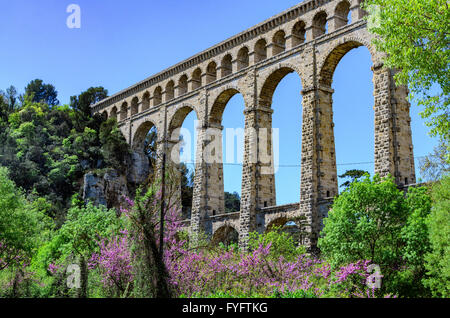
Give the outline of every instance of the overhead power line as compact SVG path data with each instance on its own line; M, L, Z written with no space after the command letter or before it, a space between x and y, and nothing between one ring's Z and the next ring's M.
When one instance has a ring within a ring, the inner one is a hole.
M373 161L371 162L363 162L347 163L343 163L335 164L338 166L348 166L357 165L372 164L376 163ZM279 164L281 165L277 165L277 167L282 168L298 168L302 166L299 164ZM243 166L243 164L241 163L223 163L224 166ZM184 164L189 165L195 165L195 162L183 162ZM419 157L414 157L414 159L420 159L425 157L427 156L417 156Z

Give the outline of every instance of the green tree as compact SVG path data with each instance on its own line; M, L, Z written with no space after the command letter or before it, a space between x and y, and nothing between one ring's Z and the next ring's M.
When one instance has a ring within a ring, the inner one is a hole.
M58 225L62 224L66 213L70 205L70 198L80 187L80 180L86 171L107 168L113 168L125 174L127 166L127 160L129 153L129 146L126 142L114 119L105 122L101 116L94 116L80 122L79 118L80 110L75 110L67 105L50 107L46 102L37 103L33 101L32 95L25 95L20 108L16 108L10 113L4 96L0 94L0 159L0 163L10 168L10 177L18 186L29 192L36 191L39 196L44 197L52 203L52 210L50 214L56 218ZM90 89L86 92L81 94L77 100L88 109L90 104L97 101L107 94L104 89Z
M42 238L50 228L50 223L41 210L27 201L22 193L8 177L8 170L4 167L0 167L0 271L6 268L16 266L31 258L35 250L42 241Z
M17 95L17 91L15 87L11 85L10 87L6 89L6 93L2 91L0 91L0 97L1 95L4 99L3 104L3 107L0 101L0 118L3 111L6 114L12 113L17 107L18 106L17 101L18 96Z
M446 175L439 183L434 186L432 191L433 205L431 213L427 220L429 228L429 240L431 244L431 251L425 257L425 266L427 270L428 277L424 279L424 284L430 288L433 296L446 298L450 297L450 208L450 176Z
M130 148L123 135L117 125L117 121L113 118L111 118L101 124L99 134L99 139L101 146L100 150L104 161L106 166L113 167L120 170L124 170L126 166L126 159L130 152Z
M422 283L422 279L425 277L426 271L424 264L425 255L430 252L429 229L427 221L431 211L432 200L429 194L429 189L425 187L411 188L408 191L406 201L409 211L409 215L406 224L401 230L401 237L403 241L402 253L401 254L404 266L400 268L393 279L392 285L394 285L400 295L408 297L430 297L429 289Z
M364 7L369 13L369 31L379 36L375 42L376 47L387 54L385 61L388 66L399 70L395 77L398 84L408 85L420 105L425 106L421 116L428 120L427 124L432 128L431 135L440 135L445 141L450 141L449 107L450 79L449 55L450 39L449 33L450 27L450 12L447 0L365 0Z
M381 179L377 174L372 180L369 176L364 177L361 181L352 183L349 189L341 194L335 201L326 219L324 219L324 226L318 244L323 256L335 267L360 260L370 260L381 267L385 282L390 280L395 271L402 263L402 242L401 231L407 220L409 211L403 193L398 189L392 178ZM384 285L385 292L389 286Z
M429 229L426 221L430 213L431 207L431 199L427 187L410 188L406 196L396 185L391 177L382 179L377 175L372 179L368 176L364 177L361 181L352 183L347 191L343 192L335 201L328 217L324 221L324 227L318 244L323 256L335 267L360 260L370 260L381 267L383 278L382 293L390 293L410 297L429 296L429 290L421 282L425 275L424 259L426 254L430 251L430 244L428 238Z
M73 180L67 178L67 173L62 172L60 168L70 171L70 167L66 169L66 155L62 146L63 140L69 136L72 126L71 111L68 107L56 106L50 109L46 103L34 103L27 95L21 107L9 115L5 141L0 147L0 162L4 165L9 167L11 172L10 176L18 186L29 192L36 190L39 195L45 196L54 203L54 213L61 211L73 190L70 185Z
M236 192L233 193L225 192L225 212L227 213L240 211L240 197L238 193Z
M71 255L77 256L80 265L81 277L81 287L79 293L79 297L83 298L87 297L88 276L87 269L87 262L91 256L98 248L98 242L105 237L110 237L118 232L122 226L121 219L117 218L115 210L108 210L103 206L96 207L90 201L85 207L74 206L69 210L66 221L60 229L54 239L58 243L60 251L62 251L62 258L64 259Z
M369 175L368 171L360 170L352 169L354 170L349 170L347 171L343 174L338 177L341 178L349 178L352 180L348 180L344 182L341 186L341 187L345 187L343 188L348 189L351 184L352 183L358 180L364 176L365 174Z
M100 125L103 120L100 115L92 116L91 106L96 103L108 97L108 92L105 88L101 87L90 87L79 95L70 97L70 105L75 111L75 122L77 129L77 131L81 132L87 127L97 130L97 132Z
M108 90L102 87L91 87L77 96L71 96L71 107L77 111L81 112L83 114L87 117L91 117L91 106L96 103L108 97Z
M190 218L192 204L193 194L194 176L194 172L189 171L188 166L184 163L180 163L178 169L181 175L181 194L182 214L183 218Z
M376 175L372 180L367 176L359 182L352 183L347 191L343 193L336 199L328 216L324 221L325 225L319 240L319 246L324 256L328 258L332 263L337 265L363 259L369 259L378 264L391 264L398 259L399 253L398 249L401 229L407 220L408 210L402 192L398 190L395 184L391 178L382 179Z
M0 94L0 123L4 123L8 121L7 120L9 112L9 107L7 103L6 99L3 94Z
M449 162L448 157L449 142L446 142L442 139L439 144L434 149L432 153L425 157L420 160L420 168L421 174L427 182L437 182L450 172L450 160Z
M32 97L32 101L36 103L45 103L51 107L55 106L59 104L59 100L57 98L57 93L56 89L53 85L49 84L45 84L41 79L35 79L29 83L25 89L25 94Z
M139 298L143 297L170 298L173 292L169 283L169 275L163 259L163 247L160 243L166 233L167 229L161 222L162 219L166 221L177 217L177 207L179 203L179 171L169 165L166 171L165 184L165 201L162 200L162 187L161 180L155 180L145 189L142 187L137 190L135 201L131 205L127 214L129 221L129 232L133 241L132 249L135 261L134 268L135 273L134 296ZM163 218L160 217L163 212ZM160 231L162 226L163 232Z

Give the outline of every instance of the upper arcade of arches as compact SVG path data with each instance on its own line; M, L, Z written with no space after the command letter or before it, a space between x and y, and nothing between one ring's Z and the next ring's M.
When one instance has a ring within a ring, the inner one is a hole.
M365 24L361 20L363 13L359 6L360 0L310 0L303 2L235 36L176 65L110 97L92 106L94 112L101 112L105 110L110 114L114 106L120 110L119 121L123 121L142 112L147 112L160 105L170 103L175 103L186 96L197 94L200 88L212 86L230 76L242 77L245 73L241 72L253 66L264 67L264 63L270 63L271 59L278 56L283 57L302 49L303 45L315 40L322 39L328 23L327 35L341 29L348 24L350 14L352 23ZM121 109L125 102L127 109Z

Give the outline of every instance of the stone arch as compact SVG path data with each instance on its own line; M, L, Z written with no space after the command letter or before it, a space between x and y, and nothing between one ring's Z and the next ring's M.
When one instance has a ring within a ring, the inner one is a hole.
M224 77L228 75L232 74L232 55L230 54L228 54L224 56L221 62L221 77Z
M265 233L267 233L271 231L276 227L282 227L287 223L289 222L288 218L284 216L280 217L278 217L270 221L267 226L265 230Z
M212 83L213 82L217 80L217 66L216 62L212 61L208 64L206 71L206 84Z
M288 233L293 240L295 244L299 244L304 245L305 234L304 230L305 226L304 221L300 220L296 218L292 219L285 216L281 216L271 220L268 224L264 232L268 233L272 231L276 228L279 228L282 233Z
M162 88L159 86L155 88L153 96L153 105L156 106L160 105L162 102Z
M192 90L194 90L200 88L202 85L202 72L200 68L196 68L192 74L191 83L192 81Z
M299 76L302 81L302 75L296 66L288 63L282 63L277 66L277 68L270 73L264 80L261 90L259 94L259 104L268 108L270 108L272 103L272 99L275 91L282 79L287 75L294 72Z
M145 182L150 174L155 173L158 160L156 154L158 150L157 140L158 136L158 131L156 126L152 120L145 118L140 123L131 139L131 159L129 163L129 171L127 177L130 182L136 186ZM151 131L153 138L147 139ZM149 139L153 142L148 143Z
M104 121L108 120L108 113L106 110L101 113L102 118Z
M266 59L267 59L267 41L263 38L257 41L255 45L254 52L255 63L257 63Z
M171 111L171 114L168 119L168 138L169 142L168 153L168 158L170 158L172 163L179 164L180 162L180 154L182 146L180 142L181 129L185 120L190 113L194 112L197 120L199 119L199 115L197 111L194 107L189 104L184 103L178 106L177 106L175 110ZM194 142L192 134L190 142Z
M321 161L323 168L327 173L322 178L322 186L319 194L320 198L333 197L339 194L337 170L336 162L339 151L336 147L335 132L333 98L334 91L332 88L332 84L335 71L342 58L350 51L361 46L365 46L369 50L373 63L374 59L374 51L370 49L370 45L366 42L354 37L349 37L335 41L329 44L329 50L325 52L318 60L319 103L321 111L320 118L320 131L322 144L327 146L321 152ZM377 125L375 125L375 134L370 138L375 138L377 129ZM373 105L376 105L376 97L374 92L373 97L375 101ZM375 158L377 151L377 144L375 143ZM376 110L374 111L375 122L377 118Z
M225 109L232 97L240 93L243 98L245 103L245 98L234 85L228 85L220 91L217 91L217 95L211 96L212 106L209 111L207 118L207 123L208 129L202 131L203 137L205 142L202 147L204 147L204 151L202 155L205 162L209 162L208 169L208 178L211 190L208 193L209 198L208 209L212 215L225 213L224 173L223 156L224 153L222 144L223 140L223 125L222 127L223 116Z
M171 100L174 99L174 92L175 84L173 80L171 80L166 84L165 93L165 100L166 102Z
M197 119L199 118L197 110L192 106L188 104L183 103L183 104L178 106L171 117L168 120L169 125L168 126L168 132L169 140L176 141L178 141L179 135L176 131L176 130L182 126L184 121L188 115L192 112L196 113ZM176 135L173 134L175 133Z
M150 93L147 91L143 94L142 99L142 111L144 111L150 108Z
M348 17L350 13L350 9L351 5L349 1L348 0L344 0L339 3L338 4L335 9L334 16L335 22L334 29L337 29L346 25L350 22L349 21Z
M292 41L291 39L292 47L293 47L297 46L305 42L306 38L306 25L304 21L300 20L293 26L291 35Z
M325 11L321 10L314 16L312 24L312 33L313 39L314 39L323 35L326 34L327 19L328 17L327 13Z
M117 113L118 111L116 106L114 106L111 111L110 114L109 118L110 117L111 118L115 118L117 121Z
M186 74L183 74L180 78L178 82L178 96L180 96L187 93L188 89L188 78Z
M137 114L138 114L139 110L139 102L138 97L134 97L131 102L131 116L133 116Z
M124 102L121 107L120 114L120 121L126 120L128 117L128 106L127 102Z
M197 120L199 118L197 110L189 104L185 103L177 106L175 110L170 112L171 114L168 119L168 146L167 153L168 163L173 164L173 168L179 169L177 173L181 177L179 187L180 200L182 213L183 217L187 217L191 215L193 200L192 191L190 195L185 195L190 192L183 191L188 188L183 188L183 184L188 187L188 184L182 182L183 174L181 169L181 152L184 146L180 139L182 126L189 114L194 113ZM190 147L192 144L194 136L192 134L188 140ZM191 147L188 148L190 154ZM192 157L187 159L193 159Z
M261 143L261 150L259 154L262 162L269 163L269 168L265 168L266 173L261 178L261 182L259 203L261 207L274 206L277 204L277 198L282 194L277 189L276 182L278 169L275 170L278 154L277 150L287 147L288 143L284 143L282 139L274 139L274 132L272 128L287 124L287 121L279 122L274 126L274 119L279 120L281 117L275 118L272 115L277 111L272 109L273 97L282 80L290 73L297 74L300 81L296 94L298 97L298 105L295 111L290 111L286 108L280 109L280 113L287 112L297 114L296 112L301 110L300 103L300 92L302 88L301 82L302 78L298 71L299 67L288 63L281 63L266 70L258 81L258 87L260 87L258 94L258 107L261 111L258 117L260 120L258 127L266 129L267 133L265 137L267 141ZM288 179L297 187L299 178L294 181L294 174ZM299 168L295 173L300 172Z
M283 52L286 50L286 33L282 30L278 30L274 35L272 39L272 55L274 56Z
M331 48L323 54L322 60L318 63L319 77L319 83L327 87L331 87L332 82L334 73L337 66L343 57L352 49L357 48L361 46L365 46L369 51L371 55L373 64L376 65L376 52L374 48L368 41L362 39L350 37L335 41L331 46Z
M211 245L216 246L220 243L222 243L226 246L230 246L229 245L234 243L238 243L239 239L239 232L232 226L227 224L221 227L215 231L212 237L211 241Z
M245 68L249 66L249 50L247 46L243 46L238 52L237 57L237 69L238 71Z
M224 112L226 106L232 97L236 95L236 94L240 94L243 96L238 89L232 86L228 86L218 95L214 102L209 114L209 122L212 124L220 125L222 121L223 112Z
M146 138L151 129L154 128L157 130L157 127L152 120L147 119L147 120L140 124L133 136L132 139L132 145L133 150L142 150Z

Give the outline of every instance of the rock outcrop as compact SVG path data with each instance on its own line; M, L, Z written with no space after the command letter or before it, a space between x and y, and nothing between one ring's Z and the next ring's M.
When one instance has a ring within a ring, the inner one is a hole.
M86 201L92 201L96 205L103 205L109 208L115 208L120 209L120 207L125 201L125 197L130 197L130 193L126 176L121 174L115 170L109 170L102 175L94 172L85 173L83 183L83 199Z
M149 165L149 160L147 155L143 151L139 152L134 150L131 155L130 161L131 161L128 167L127 178L128 182L134 185L138 185L144 183L147 179L149 175L150 170Z

